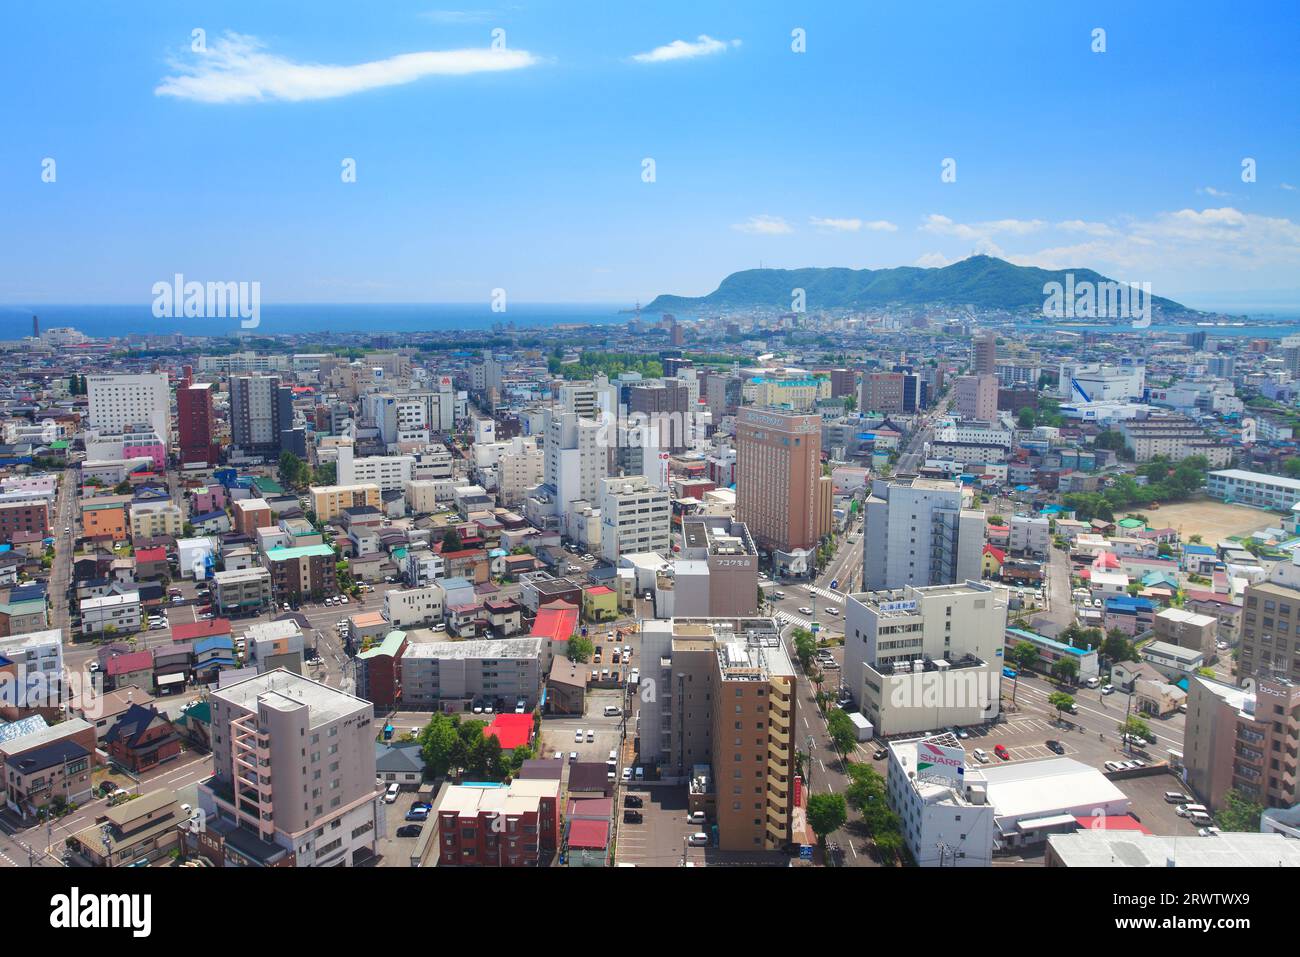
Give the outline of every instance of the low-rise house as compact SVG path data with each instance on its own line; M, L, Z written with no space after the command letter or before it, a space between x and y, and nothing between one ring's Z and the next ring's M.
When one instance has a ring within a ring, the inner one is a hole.
M95 867L137 866L143 862L158 861L172 853L180 840L180 827L186 820L173 789L161 789L121 803L101 814L93 824L75 833L70 838L74 850Z
M133 704L111 726L104 738L105 748L113 760L139 774L150 770L179 756L181 752L181 741L171 720L152 706Z

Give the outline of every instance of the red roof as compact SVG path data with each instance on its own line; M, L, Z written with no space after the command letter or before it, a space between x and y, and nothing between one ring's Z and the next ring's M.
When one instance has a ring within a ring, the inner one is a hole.
M162 547L136 549L135 556L137 563L162 561L166 559L166 550Z
M231 634L231 621L222 617L189 623L179 623L172 626L172 640L177 641L197 640L217 636L226 636Z
M611 589L606 586L598 585L587 589L588 594L601 596L613 593Z
M153 666L153 655L151 651L146 650L113 656L107 661L105 671L111 677L143 670L151 670Z
M492 722L484 730L485 737L496 735L504 752L528 744L532 734L534 719L532 713L520 714L497 714Z
M578 609L568 602L556 601L540 607L529 637L545 637L553 641L567 642L576 630L578 621Z
M998 563L1005 563L1005 551L990 545L986 544L983 549L984 554L991 554Z
M582 819L570 821L568 843L569 848L605 850L608 846L609 821Z

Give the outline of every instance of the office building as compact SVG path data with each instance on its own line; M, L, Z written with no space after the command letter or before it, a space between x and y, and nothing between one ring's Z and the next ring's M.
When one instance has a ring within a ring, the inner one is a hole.
M999 695L1007 610L1001 590L973 579L964 583L852 594L845 601L845 648L842 681L861 712L881 736L920 732L941 727L976 725L993 720L999 714Z
M1270 571L1267 579L1246 586L1243 601L1238 666L1238 674L1244 677L1270 676L1285 677L1300 683L1300 555L1293 553L1291 561L1278 562Z
M606 478L602 480L600 494L601 514L600 546L603 559L614 565L623 553L657 552L667 555L671 546L671 498L667 491L650 483L642 475L622 478Z
M984 332L973 338L971 353L971 371L975 376L988 375L995 375L997 371L997 342L995 334L991 332Z
M954 409L959 417L984 422L997 422L998 379L992 374L976 375L958 377L955 384Z
M536 706L542 685L543 669L550 649L543 649L543 639L530 637L509 639L482 639L459 641L410 642L400 658L401 701L405 707L428 709L448 707L457 711L467 708L477 699L485 699L497 706L513 708L518 699L523 698L529 711Z
M309 490L311 495L312 507L318 521L323 522L333 521L349 508L369 507L379 510L382 506L381 489L377 483L360 483L350 485L312 486Z
M270 572L273 595L276 601L296 603L308 598L317 600L324 597L335 597L338 593L336 561L338 556L330 545L318 544L312 545L272 549L266 553L266 563Z
M982 789L971 793L966 784L965 750L951 732L895 741L888 743L887 802L899 818L903 838L916 865L922 867L983 867L991 865L994 842L994 809L984 798Z
M1206 487L1208 495L1226 502L1288 512L1300 501L1300 480L1271 474L1237 469L1227 469L1208 472Z
M893 480L877 479L865 504L863 543L863 590L871 591L900 588L907 585L947 584L980 578L985 520L983 511L963 509L963 490L954 482L909 476Z
M382 792L376 787L374 709L369 702L279 668L210 693L213 777L199 785L199 802L207 817L197 842L205 855L227 866L351 866L373 857L377 838L386 836Z
M745 524L722 516L686 517L682 523L682 548L676 563L678 570L686 563L700 563L706 573L706 587L698 602L693 602L682 590L680 577L675 602L675 614L688 617L746 617L756 614L758 597L758 559L757 548Z

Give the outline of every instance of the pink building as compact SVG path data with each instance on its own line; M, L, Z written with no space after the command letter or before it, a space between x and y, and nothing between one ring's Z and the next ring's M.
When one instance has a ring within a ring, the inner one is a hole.
M153 468L159 471L165 471L167 463L167 454L165 445L155 432L129 432L123 435L123 459L140 458L150 458Z
M193 490L191 494L191 509L194 514L205 514L211 512L223 510L226 506L227 500L226 489L218 484Z

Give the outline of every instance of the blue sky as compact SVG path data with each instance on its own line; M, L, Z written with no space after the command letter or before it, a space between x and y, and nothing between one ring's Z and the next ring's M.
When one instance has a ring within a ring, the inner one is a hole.
M1045 267L1089 267L1194 305L1300 304L1300 22L1293 3L1258 3L1241 12L1201 3L810 4L804 13L785 3L417 3L302 2L9 4L0 16L0 69L6 76L0 158L0 303L149 302L151 284L181 271L189 280L259 280L264 302L483 301L499 287L515 302L644 302L661 292L705 294L730 272L749 267L944 265L978 250ZM190 51L193 29L206 30L206 54ZM943 159L956 159L956 182L940 182ZM356 183L341 182L343 159L356 160ZM793 29L806 30L806 53L791 51ZM1242 182L1242 159L1255 160L1256 182ZM1091 52L1095 27L1105 28L1105 53ZM55 182L42 182L43 159L55 160ZM643 159L655 160L655 182L642 182ZM505 30L505 50L491 51L493 29Z

